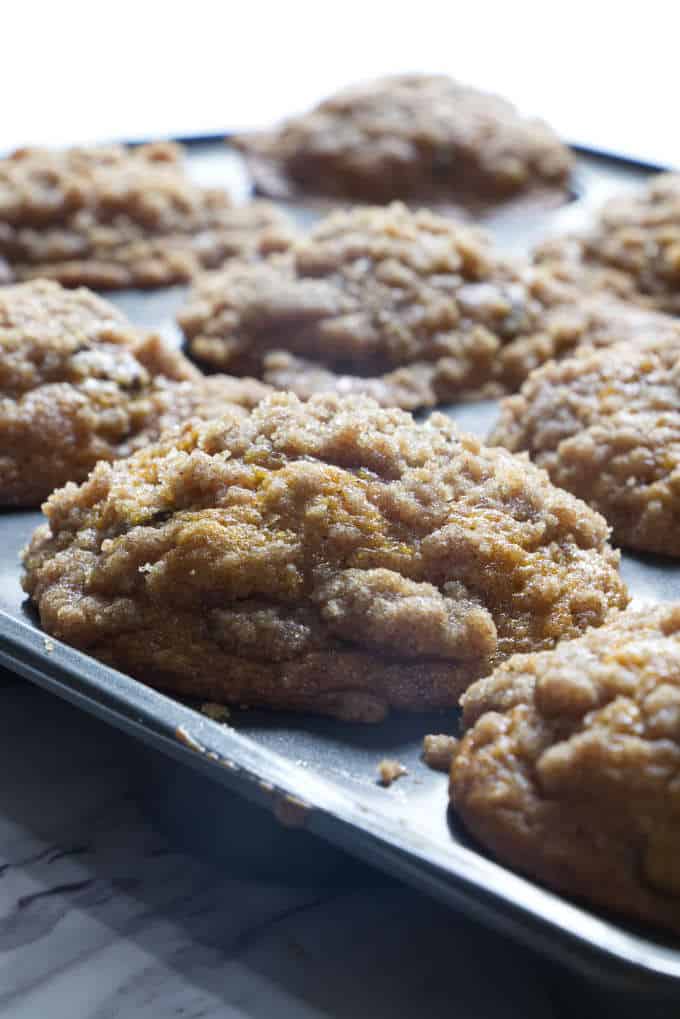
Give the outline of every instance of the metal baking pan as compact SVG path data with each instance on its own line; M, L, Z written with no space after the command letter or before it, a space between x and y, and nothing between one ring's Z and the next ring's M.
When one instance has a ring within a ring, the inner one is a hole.
M597 979L628 990L680 992L680 943L569 901L493 862L470 842L447 807L447 777L428 770L420 760L422 736L430 731L456 731L455 712L392 717L380 726L349 725L328 719L252 710L233 712L230 726L216 724L192 708L152 689L43 634L20 588L19 552L42 517L36 512L0 512L0 663L169 755L186 762L254 802L270 807L283 823L299 825L543 953ZM614 158L580 153L576 174L576 199L556 210L499 216L488 225L505 247L517 249L549 231L575 228L610 193L640 181L651 169ZM634 596L648 600L680 599L680 566L650 557L623 556L623 573ZM200 141L189 146L192 171L203 183L224 183L244 195L248 188L237 158L222 142ZM128 292L112 297L137 323L158 326L167 337L178 337L172 318L182 298L181 287L150 294ZM449 413L470 431L484 436L496 412L493 401L452 408ZM377 785L376 763L386 754L405 763L409 774L387 790ZM299 208L295 214L308 220L310 212Z

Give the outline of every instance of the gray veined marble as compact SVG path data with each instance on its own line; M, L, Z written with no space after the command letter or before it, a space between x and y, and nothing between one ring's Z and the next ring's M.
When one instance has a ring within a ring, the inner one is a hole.
M290 887L254 880L179 853L143 818L138 802L149 760L133 742L31 686L17 682L0 685L0 1014L9 1019L130 1019L165 1016L202 1017L390 1017L485 1019L510 1016L541 1019L556 1016L532 958L415 893L395 884L372 881L371 872L354 863L355 877L335 887Z

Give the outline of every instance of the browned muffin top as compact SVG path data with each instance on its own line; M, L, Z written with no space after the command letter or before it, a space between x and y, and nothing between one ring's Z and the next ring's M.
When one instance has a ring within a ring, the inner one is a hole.
M366 398L314 397L305 405L289 394L276 394L249 413L191 425L121 462L98 465L84 485L64 487L44 504L49 524L37 532L26 554L26 588L37 605L46 630L153 684L217 701L319 711L369 721L383 717L389 707L418 709L451 705L469 682L513 651L545 648L601 622L627 599L603 520L572 496L552 486L543 472L501 449L486 449L439 414L419 426L404 411L384 410Z
M220 265L235 254L250 255L285 249L291 234L287 219L271 205L260 202L234 209L226 191L199 187L185 174L181 147L168 143L156 143L131 149L116 145L62 150L22 149L0 162L0 259L5 258L17 280L49 276L69 286L84 284L100 289L161 286L188 280L200 267Z
M494 202L536 189L566 189L573 157L549 127L540 121L523 117L509 101L459 83L443 75L405 74L378 79L348 88L327 99L310 112L288 120L277 130L236 140L250 158L259 187L278 196L295 191L377 202L404 199L428 200L445 198L464 203Z
M528 377L518 395L505 399L491 440L516 452L525 450L538 465L546 469L555 483L579 496L604 515L612 527L615 541L626 547L680 556L680 326L671 317L641 311L632 313L631 321L637 320L639 328L628 327L626 340L605 349L583 349L562 362L549 362Z
M615 196L604 205L591 229L578 236L551 239L539 246L535 254L536 262L550 267L565 279L577 283L581 289L610 292L649 307L676 315L680 314L680 173L664 173L652 177L640 190Z
M157 335L134 328L112 304L84 289L70 291L51 281L37 280L0 289L0 505L37 505L54 489L70 480L81 481L98 460L125 456L160 435L163 430L193 416L214 416L233 403L251 407L270 390L254 380L215 376L208 380L178 351L169 349Z
M659 605L615 615L608 624L544 653L514 656L488 677L473 685L463 697L464 719L469 729L455 750L451 774L451 797L467 826L499 859L565 892L680 933L680 605Z
M365 393L383 404L411 409L517 386L536 363L575 344L585 323L571 314L551 321L547 311L574 293L546 272L530 270L501 256L484 234L423 210L415 213L398 203L385 207L365 207L331 214L281 256L252 264L237 260L221 272L206 274L196 281L179 319L195 358L237 374L246 372L307 399L314 392Z

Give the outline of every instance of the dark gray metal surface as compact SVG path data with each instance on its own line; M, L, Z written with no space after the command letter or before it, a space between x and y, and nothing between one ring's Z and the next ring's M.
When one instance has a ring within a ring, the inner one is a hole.
M37 513L0 513L0 663L171 755L184 760L250 800L273 808L276 815L327 839L582 972L619 985L648 990L680 985L680 945L574 904L493 863L470 843L447 810L447 777L428 770L420 760L422 735L432 731L456 731L455 713L394 717L379 727L348 725L332 720L255 711L233 713L233 726L225 727L66 646L44 636L20 589L19 552L42 517ZM500 241L513 249L547 231L570 228L611 191L636 181L643 171L596 159L583 159L578 169L580 200L523 224L510 217L490 224ZM680 566L654 559L625 556L622 570L635 598L649 600L680 598ZM172 318L182 298L181 288L155 294L126 293L113 298L134 320L160 327L167 337L177 337ZM192 159L199 180L237 182L237 167L222 145L196 145ZM484 436L495 414L495 405L490 401L454 408L449 413L470 430ZM396 757L408 767L408 774L388 790L376 785L376 763L385 755Z

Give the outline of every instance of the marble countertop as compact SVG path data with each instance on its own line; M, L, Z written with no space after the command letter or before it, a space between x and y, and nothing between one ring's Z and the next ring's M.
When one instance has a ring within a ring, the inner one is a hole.
M25 682L2 676L0 682L0 1014L7 1019L140 1019L148 1017L332 1017L486 1019L515 1016L530 1019L601 1015L614 1006L620 1018L639 1013L639 1002L615 1000L424 897L347 858L339 882L325 881L323 886L293 887L256 879L234 864L210 862L182 851L151 820L149 773L156 771L154 759L130 739ZM224 801L238 826L240 800ZM658 1016L675 1015L660 1004ZM646 1019L658 1013L646 1003Z

